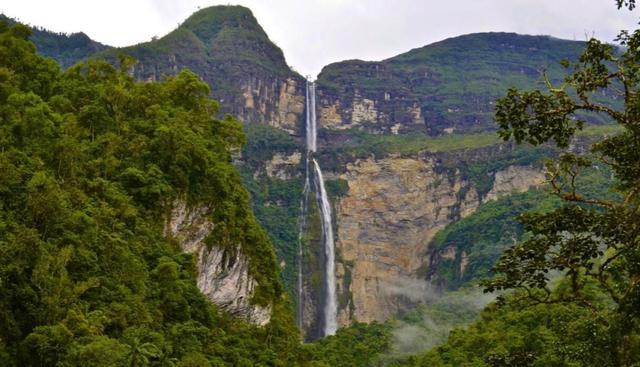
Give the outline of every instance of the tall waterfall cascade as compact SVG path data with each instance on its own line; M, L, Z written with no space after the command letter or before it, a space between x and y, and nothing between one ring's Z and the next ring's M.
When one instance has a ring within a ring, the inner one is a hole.
M310 192L312 177L320 214L322 231L322 240L325 258L324 277L325 291L324 298L323 319L324 323L322 331L324 336L336 334L337 326L337 302L335 268L335 247L332 220L332 208L326 190L322 172L319 163L311 157L316 150L317 131L316 118L316 103L315 84L308 80L306 90L306 144L307 152L306 157L305 182L301 206L301 218L298 254L298 280L297 284L298 302L298 324L302 328L303 320L302 314L304 308L303 289L302 256L303 235L308 207L307 198ZM310 168L312 161L314 169Z

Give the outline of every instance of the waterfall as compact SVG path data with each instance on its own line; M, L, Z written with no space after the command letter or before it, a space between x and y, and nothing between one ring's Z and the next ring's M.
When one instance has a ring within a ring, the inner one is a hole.
M317 129L316 124L316 112L315 108L316 104L315 83L311 82L307 82L306 99L306 134L307 152L316 152Z
M336 290L335 267L335 255L334 240L332 224L332 214L331 207L325 187L322 172L319 165L315 159L313 159L315 171L315 183L321 214L321 219L323 235L323 240L325 256L326 260L325 265L325 279L326 289L324 311L324 335L331 335L335 334L337 327L337 309Z
M322 239L325 256L325 291L323 315L324 324L323 331L324 336L335 334L337 327L337 304L335 270L335 251L331 207L326 190L321 169L317 161L311 157L316 150L317 131L316 120L316 104L315 83L307 81L306 90L306 142L307 148L305 174L305 182L301 204L301 214L298 251L298 326L303 327L303 283L302 262L303 252L302 248L303 242L303 232L305 227L308 207L307 197L310 191L310 160L312 159L314 167L314 185L321 216L321 223L323 235Z

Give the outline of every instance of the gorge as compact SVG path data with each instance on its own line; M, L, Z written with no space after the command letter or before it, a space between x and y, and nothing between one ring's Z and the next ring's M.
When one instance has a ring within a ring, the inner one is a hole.
M168 35L143 44L117 49L89 41L48 36L62 43L74 41L74 49L46 48L49 43L33 38L40 51L68 66L85 58L107 60L117 65L120 51L139 61L127 71L139 81L160 81L164 75L175 75L187 67L210 86L210 96L220 102L220 116L229 113L243 121L248 144L232 158L251 196L252 209L274 245L281 271L281 281L295 302L296 318L307 342L335 333L337 328L356 322L386 321L424 304L427 294L450 291L472 283L485 276L502 251L522 237L522 228L500 215L515 192L525 196L525 208L533 207L534 190L544 182L543 157L559 154L554 147L517 146L497 140L493 123L494 100L510 87L535 87L543 67L553 81L562 77L561 59L576 59L584 43L546 37L499 33L470 34L445 40L379 62L352 60L327 65L313 83L289 68L281 50L272 43L249 9L236 6L219 6L199 10ZM272 305L252 305L250 300L258 282L250 270L251 255L238 251L218 251L205 241L214 224L203 219L202 213L212 208L187 206L176 202L165 230L184 250L198 254L198 285L210 300L233 315L261 325L267 323ZM509 223L499 234L483 232L472 238L450 233L457 223L478 229L479 216L497 227ZM596 117L589 121L598 125L607 122Z

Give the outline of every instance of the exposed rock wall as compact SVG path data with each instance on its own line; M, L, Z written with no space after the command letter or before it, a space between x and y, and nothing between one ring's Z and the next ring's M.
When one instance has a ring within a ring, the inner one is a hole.
M265 162L264 167L266 175L271 178L277 178L283 180L291 179L296 172L297 174L297 169L301 162L302 154L298 150L292 154L287 156L287 155L279 153L274 154L271 160Z
M284 130L293 135L300 136L304 135L302 119L305 108L304 80L300 78L289 77L285 79L266 79L254 77L242 81L240 87L242 91L242 96L230 96L233 102L223 100L223 105L227 105L227 109L234 112L242 121L265 123Z
M318 88L318 123L320 127L332 130L345 130L355 128L363 128L372 132L397 134L418 131L425 131L424 120L417 100L394 92L379 91L366 93L356 90L350 93L338 92L325 88L320 84Z
M495 130L494 113L496 98L502 97L507 89L515 83L522 89L535 88L541 77L540 68L564 74L558 61L563 59L576 60L584 47L584 43L567 41L541 36L524 36L507 33L480 33L451 38L380 61L347 60L325 66L318 76L318 87L320 115L319 125L329 129L343 129L356 127L376 133L393 133L402 134L420 131L433 135L455 132L474 132Z
M301 129L305 104L305 79L287 65L282 50L270 40L249 9L238 6L214 6L200 10L187 19L175 30L159 39L129 47L105 52L98 55L116 63L121 52L132 56L139 61L131 70L132 75L141 80L159 80L165 75L175 75L186 68L191 70L210 86L211 96L219 102L221 114L229 113L245 122L268 124L283 129L293 135L300 135L304 133Z
M494 183L492 188L487 194L483 201L488 201L495 200L500 197L515 192L523 192L534 186L542 184L545 180L545 173L542 169L526 166L509 166L504 170L496 172L494 178Z
M337 268L340 284L339 291L342 295L338 322L344 325L354 320L369 322L375 320L382 321L401 311L407 310L425 298L430 291L426 276L431 259L429 245L436 233L452 222L475 211L481 203L515 191L521 191L543 182L544 174L539 168L511 166L495 173L494 187L485 198L481 198L473 184L462 177L459 171L449 172L439 169L437 159L427 154L409 158L396 156L379 159L359 160L349 165L342 177L348 182L348 194L337 201L337 244L340 264ZM447 258L456 256L456 248L446 248L439 256ZM462 254L463 268L469 264L466 254Z
M304 134L302 120L305 107L304 79L294 75L287 77L266 74L246 75L239 79L222 80L218 73L202 72L198 74L212 87L212 98L220 102L222 112L231 114L244 122L261 123L268 124L286 131L293 135L300 136ZM169 58L168 65L161 67L155 65L149 66L150 61L141 61L132 68L132 73L137 79L153 81L160 80L163 75L174 75L184 68L199 69L206 68L203 66L195 65L189 61L183 62L175 56ZM218 89L217 85L233 85L233 88Z
M208 219L209 209L204 207L188 208L183 202L179 201L174 206L165 228L165 234L174 238L178 241L185 252L197 254L198 263L197 286L216 305L232 315L243 318L257 325L265 325L270 321L271 313L270 307L263 307L251 304L251 299L258 282L249 274L248 259L237 250L231 251L207 246L205 240L214 227L214 223Z

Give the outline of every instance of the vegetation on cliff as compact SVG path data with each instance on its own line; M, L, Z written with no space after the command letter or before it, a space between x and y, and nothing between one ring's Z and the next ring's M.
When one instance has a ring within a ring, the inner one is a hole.
M290 167L293 178L287 179L282 179L275 177L270 177L264 172L260 172L266 162L273 158L274 152L287 155L296 151L301 152L304 148L287 133L279 129L267 125L250 123L244 125L247 141L242 150L242 156L239 167L245 185L251 196L251 205L261 226L266 230L276 250L278 257L285 265L282 271L281 276L286 288L292 292L295 287L297 276L297 266L300 205L304 183L299 165Z
M30 29L20 25L10 28L0 22L0 106L0 352L2 365L126 366L296 364L301 348L288 305L284 302L274 252L266 236L253 217L240 177L231 163L231 153L245 141L239 124L231 118L215 120L216 104L208 99L209 88L188 70L158 83L140 83L108 64L94 61L77 65L62 73L54 61L36 56L34 45L27 41ZM176 198L215 208L211 219L217 224L209 240L211 245L241 251L249 257L251 274L259 283L253 302L274 306L271 324L259 329L217 311L195 285L195 257L182 253L179 245L166 239L163 234L167 210ZM122 59L122 69L128 68L130 60Z
M438 234L432 243L434 250L454 246L472 259L463 276L459 258L439 264L438 273L452 289L496 272L498 277L485 283L488 291L507 291L496 304L491 304L469 328L452 331L446 344L422 355L394 362L381 354L392 352L393 324L357 324L315 344L301 345L278 275L277 261L263 225L285 265L295 264L301 178L285 180L254 173L274 152L292 153L300 147L287 133L266 126L247 124L244 129L251 142L242 148L241 177L252 196L255 219L242 180L230 162L246 139L234 118L215 119L220 107L208 99L211 89L183 66L192 66L227 103L241 106L239 75L291 77L280 50L270 42L247 8L223 7L199 11L167 37L126 49L144 62L137 66L121 57L121 70L94 60L62 71L50 60L37 57L26 27L0 28L0 136L0 365L112 366L309 365L319 366L410 365L544 366L551 365L634 365L640 363L638 215L638 102L640 33L622 33L626 53L591 40L581 58L578 51L585 43L503 34L471 35L445 41L379 63L347 62L326 68L318 84L337 94L357 90L379 95L385 91L419 101L436 134L449 125L465 132L490 129L493 99L510 86L531 87L545 64L552 83L562 81L563 69L555 63L567 57L572 75L547 93L512 91L497 105L501 136L539 146L514 149L502 159L476 160L443 167L457 170L483 194L491 187L488 173L512 163L538 164L550 140L564 147L574 135L584 134L581 110L589 112L589 121L618 121L622 127L593 127L595 135L616 133L595 144L592 157L565 154L549 166L553 193L536 190L491 202ZM195 260L162 234L167 211L176 199L214 208L215 229L208 243L246 254L259 285L252 302L273 305L272 322L260 329L220 312L197 290ZM382 135L350 130L345 133L324 132L323 137L340 143L335 152L318 154L336 172L347 160L374 155L450 152L491 147L497 144L495 134L451 134L429 139L424 134ZM440 299L405 315L395 322L429 331L442 340L445 330L473 318L468 308ZM40 51L59 60L65 67L101 48L82 35L38 38L38 30L33 37ZM613 80L626 104L622 110L591 97L611 93ZM348 190L341 180L326 183L336 197ZM294 266L286 266L281 279L290 288L295 278ZM612 195L601 176L618 178ZM156 81L140 84L125 72L133 70L136 77ZM489 270L504 248L506 252L494 270ZM514 217L532 209L518 224ZM100 54L115 61L115 51Z
M268 114L274 111L281 83L288 78L302 79L288 67L282 52L268 37L249 9L241 6L214 6L202 9L190 16L176 29L163 37L133 46L96 53L91 57L110 60L114 64L119 53L124 53L133 57L140 62L133 68L134 77L143 80L160 80L163 75L174 75L184 68L188 68L194 72L210 86L212 97L220 102L224 112L239 116L251 122L265 122ZM252 94L256 101L254 106L246 106L246 93ZM266 109L261 110L257 100L269 98Z

